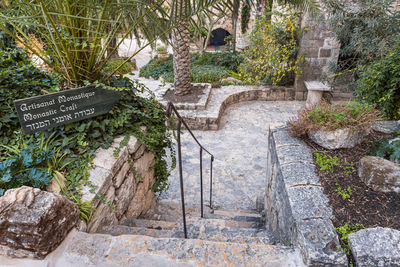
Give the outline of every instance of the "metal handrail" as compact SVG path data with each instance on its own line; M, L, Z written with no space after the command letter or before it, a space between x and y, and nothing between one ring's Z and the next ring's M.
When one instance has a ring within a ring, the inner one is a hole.
M181 128L183 124L193 138L200 147L200 189L201 197L200 195L201 207L201 218L205 217L204 216L203 203L203 172L202 168L203 168L202 160L203 150L211 156L210 165L210 207L212 210L212 179L213 179L212 175L214 156L208 150L203 147L194 135L187 124L181 116L175 107L172 102L168 102L167 107L166 113L168 118L171 118L172 112L174 112L178 119L177 126L177 131L178 153L179 172L180 180L181 197L182 209L182 215L183 219L184 233L185 238L187 238L187 230L185 208L184 196L183 177L182 161L181 142Z

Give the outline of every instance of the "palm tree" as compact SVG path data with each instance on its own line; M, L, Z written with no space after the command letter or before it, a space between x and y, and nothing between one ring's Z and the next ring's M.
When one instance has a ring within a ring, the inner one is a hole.
M190 49L189 45L190 39L189 28L190 22L188 19L184 19L177 27L172 30L173 63L174 69L174 73L175 95L185 95L191 92L190 63ZM189 4L189 0L179 0L174 2L172 7L173 11L173 15L175 20L180 16L187 18L188 13L187 8Z
M191 0L172 0L172 9L171 17L175 21L180 19L178 18L186 18L173 30L172 35L173 57L175 93L177 95L185 95L190 93L192 87L190 79L190 50L189 44L190 40L189 27L189 18L191 7ZM235 51L236 41L236 34L237 22L239 14L240 4L242 0L226 0L220 1L216 0L197 0L200 6L207 7L213 6L215 8L220 8L227 7L232 11L233 33L233 48ZM283 4L287 4L302 11L310 11L314 13L319 10L319 0L280 0L279 3ZM273 0L264 0L266 5L266 12L272 12ZM255 0L250 0L250 4L253 5Z
M221 0L172 0L171 7L171 13L170 17L174 22L178 22L172 31L173 62L174 68L174 76L175 94L182 96L190 93L192 88L190 74L191 76L190 65L190 34L189 32L190 18L197 13L203 12L211 8L221 8L225 3Z

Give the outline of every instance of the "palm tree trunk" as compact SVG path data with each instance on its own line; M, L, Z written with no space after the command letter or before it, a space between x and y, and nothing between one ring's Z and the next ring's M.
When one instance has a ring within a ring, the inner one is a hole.
M234 53L236 51L237 35L237 22L239 14L240 4L240 0L235 0L233 4L232 19L232 27L233 25L232 34L233 35L232 42L232 49Z
M175 95L185 95L190 93L192 88L190 76L190 52L189 47L190 38L189 29L189 21L185 20L176 27L172 32L173 56L174 75L175 89ZM187 0L176 1L176 10L175 14L185 18L186 15L185 8Z

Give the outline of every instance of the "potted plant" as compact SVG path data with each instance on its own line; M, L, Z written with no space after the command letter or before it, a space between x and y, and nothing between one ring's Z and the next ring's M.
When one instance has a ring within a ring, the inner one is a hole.
M368 135L373 124L377 120L378 112L373 106L368 104L353 101L348 103L331 105L332 104L322 103L309 109L304 109L299 112L296 120L289 121L290 128L291 133L296 136L308 135L310 139L319 145L327 149L351 148L362 142L364 136Z

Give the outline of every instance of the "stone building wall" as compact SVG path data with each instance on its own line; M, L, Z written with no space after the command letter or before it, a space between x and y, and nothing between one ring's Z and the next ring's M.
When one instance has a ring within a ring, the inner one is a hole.
M327 70L329 62L337 63L340 49L340 45L336 38L334 33L331 30L326 20L326 14L313 18L309 14L305 14L302 19L301 24L302 29L307 28L304 33L300 42L299 54L305 54L305 61L303 65L303 73L295 79L296 100L305 100L307 95L307 90L304 84L304 81L308 81L321 80L323 72Z
M127 145L121 148L117 157L114 156L115 149L120 147L119 146L124 137L117 138L111 147L107 149L99 148L96 152L93 162L94 168L89 173L89 182L96 187L94 191L92 186L85 186L82 190L82 200L92 201L92 206L96 207L96 211L90 222L87 226L82 222L80 226L80 230L92 233L100 231L104 226L115 225L125 218L136 218L142 214L146 213L155 203L155 194L151 189L155 182L154 171L152 168L154 161L154 155L146 151L145 146L138 141L135 137L131 136Z

